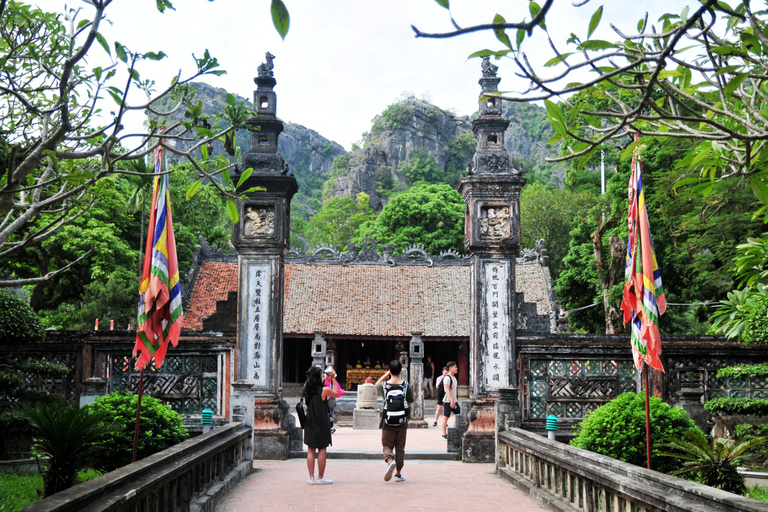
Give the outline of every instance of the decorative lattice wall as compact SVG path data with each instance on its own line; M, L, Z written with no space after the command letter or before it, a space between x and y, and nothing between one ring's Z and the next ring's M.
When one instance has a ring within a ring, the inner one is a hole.
M184 415L198 415L203 409L210 408L216 416L223 414L224 400L224 392L223 385L226 381L224 371L224 353L218 354L197 354L167 355L161 369L154 367L154 360L146 368L144 374L144 393L159 399ZM110 355L108 372L109 391L130 391L137 394L140 374L134 367L137 358L121 355Z
M624 392L636 392L635 370L632 361L626 361L591 359L539 359L532 357L526 361L524 389L524 420L542 420L552 413L561 419L577 421L583 419L588 413Z

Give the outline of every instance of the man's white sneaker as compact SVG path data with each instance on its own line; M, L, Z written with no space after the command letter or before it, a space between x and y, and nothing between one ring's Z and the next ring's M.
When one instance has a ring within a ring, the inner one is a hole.
M308 485L315 485L316 483L316 481L314 477L310 477L307 482Z
M391 480L393 474L396 467L396 464L393 460L388 466L384 476L384 480L387 481Z
M321 477L323 478L317 479L315 481L315 485L326 485L333 484L333 480L330 479L326 477Z

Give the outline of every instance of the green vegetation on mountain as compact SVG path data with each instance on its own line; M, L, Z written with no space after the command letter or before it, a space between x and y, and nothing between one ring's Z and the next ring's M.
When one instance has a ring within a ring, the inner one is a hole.
M447 184L432 184L425 182L417 182L414 186L393 196L375 220L363 223L352 241L359 245L363 243L366 237L373 237L382 244L394 244L396 252L400 252L413 245L419 245L433 255L449 250L460 252L463 248L464 232L464 202L459 193Z

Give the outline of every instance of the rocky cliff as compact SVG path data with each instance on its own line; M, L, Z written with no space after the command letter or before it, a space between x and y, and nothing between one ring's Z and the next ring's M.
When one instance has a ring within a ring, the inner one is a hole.
M278 148L299 182L300 188L300 196L308 195L307 192L313 189L318 189L321 183L330 172L334 158L346 153L345 149L339 144L324 137L317 132L300 125L284 122L285 127L278 141ZM192 87L197 87L196 100L202 102L202 114L212 117L225 104L227 91L220 88L216 88L204 83L191 83ZM246 130L238 130L237 135L237 145L241 150L241 155L250 145L250 133ZM213 154L224 154L223 143L214 143ZM248 107L252 104L250 100L235 95L238 102L246 100ZM183 119L183 111L171 119ZM179 143L180 147L185 147L183 143Z
M362 148L356 148L348 155L342 146L301 125L286 123L278 144L279 150L299 182L300 188L295 200L306 208L308 217L315 213L323 201L346 196L354 198L359 192L368 193L373 210L379 212L392 193L409 188L411 184L403 171L403 164L409 164L416 155L432 158L438 167L446 170L456 185L460 173L464 171L476 145L471 130L471 117L460 116L414 97L407 97L394 103L373 119L370 131L364 135ZM563 168L544 162L545 157L557 154L557 148L546 145L553 132L547 121L545 110L536 104L505 104L504 115L511 121L505 135L505 145L519 167L531 177L561 185L564 174ZM202 102L202 112L206 115L214 115L226 101L226 90L195 82L197 100ZM245 129L237 132L237 144L243 153L250 144L250 135ZM223 144L215 144L213 154L223 153ZM333 167L334 160L342 154L347 156ZM245 98L236 97L239 102Z
M366 192L370 197L372 206L377 213L386 203L389 193L407 188L411 185L402 171L402 165L411 161L414 155L426 153L442 168L456 167L463 172L474 149L474 141L471 137L471 119L466 116L460 117L416 98L409 97L391 105L373 120L371 131L364 136L364 147L350 152L348 169L329 178L324 199L347 196L353 197L360 192ZM556 149L546 144L553 133L547 121L544 109L535 105L523 104L505 105L504 115L511 121L505 135L505 147L526 171L543 170L549 175L554 174L552 182L558 184L562 182L562 170L544 161L546 157L556 154ZM466 151L467 144L473 145Z

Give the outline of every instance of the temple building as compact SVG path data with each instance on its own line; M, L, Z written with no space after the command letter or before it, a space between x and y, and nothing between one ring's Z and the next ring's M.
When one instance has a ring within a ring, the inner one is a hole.
M391 254L391 247L380 247L372 240L364 248L341 253L328 248L319 249L310 255L289 254L285 261L285 279L282 378L284 392L289 394L304 381L304 372L312 363L312 340L321 332L344 386L353 387L346 379L346 369L385 364L407 349L412 331L421 331L426 355L430 355L437 369L450 360L459 362L459 385L468 386L468 347L470 328L470 260L453 253L433 256L416 247L400 255ZM234 333L236 329L238 278L237 255L227 255L201 242L185 285L185 316L183 328L189 331ZM556 330L557 312L545 250L524 250L516 262L517 330L533 332L552 332Z

